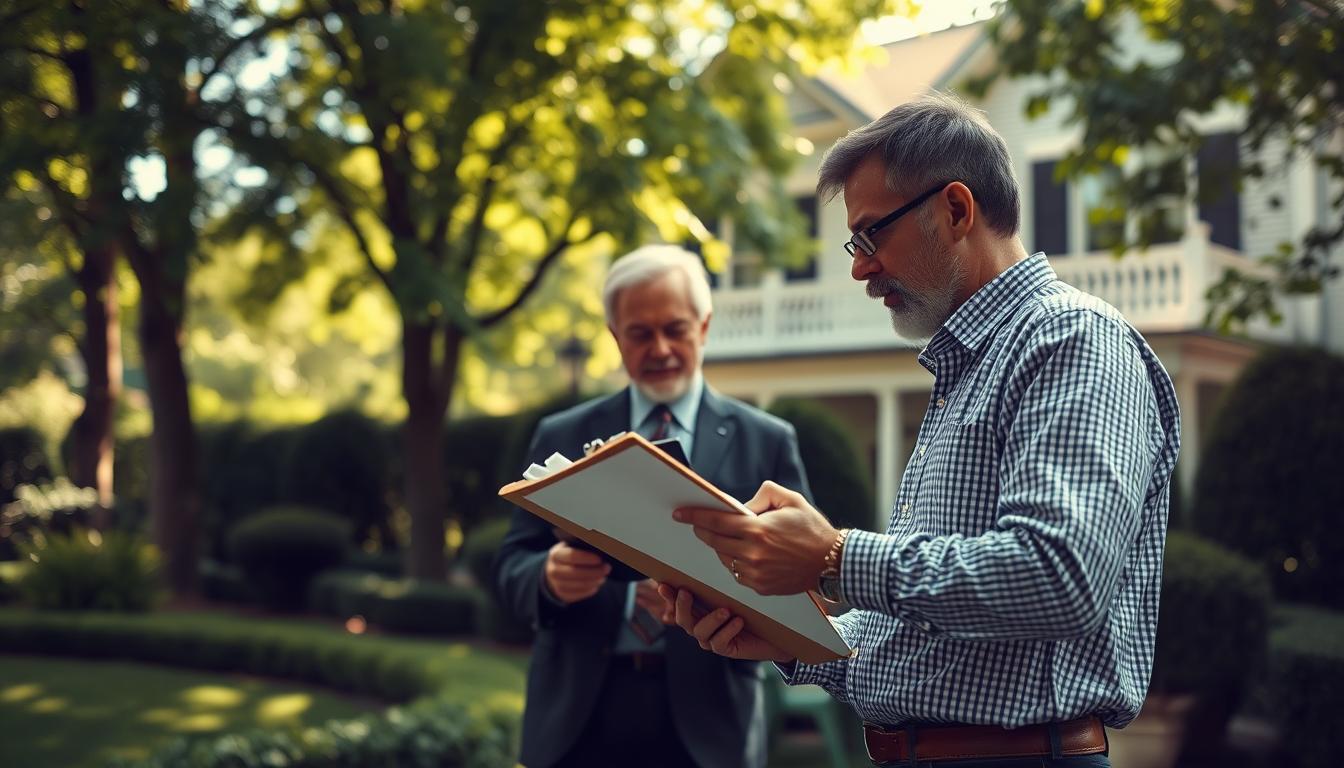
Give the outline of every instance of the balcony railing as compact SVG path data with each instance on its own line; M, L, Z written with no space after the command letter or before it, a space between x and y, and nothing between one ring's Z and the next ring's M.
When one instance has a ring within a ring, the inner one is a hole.
M851 281L784 284L776 275L768 275L760 287L716 290L707 356L711 359L758 357L913 347L914 343L896 336L882 303L865 296L862 286ZM1258 275L1264 270L1240 253L1208 242L1206 225L1196 223L1183 241L1150 247L1145 253L1130 253L1118 259L1108 253L1051 258L1052 265L1061 279L1114 305L1142 332L1167 332L1202 329L1207 310L1206 291L1229 266ZM1278 339L1282 331L1261 329L1255 335Z

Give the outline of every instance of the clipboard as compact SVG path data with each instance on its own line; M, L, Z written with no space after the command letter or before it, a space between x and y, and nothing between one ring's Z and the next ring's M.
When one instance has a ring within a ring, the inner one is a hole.
M747 629L810 665L848 657L852 653L823 608L820 598L812 593L764 596L736 582L711 548L695 537L691 526L672 520L672 510L684 506L718 508L743 514L755 514L633 431L607 442L593 453L539 479L518 481L500 488L499 495L659 582L690 590L702 603L715 608L724 607L744 619Z

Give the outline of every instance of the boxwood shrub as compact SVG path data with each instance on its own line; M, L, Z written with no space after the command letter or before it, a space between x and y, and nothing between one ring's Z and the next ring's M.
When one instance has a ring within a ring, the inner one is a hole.
M444 635L461 635L474 633L478 626L478 616L486 598L480 590L472 587L404 579L387 578L373 573L347 570L334 570L322 574L313 580L309 593L309 608L316 612L342 619L358 615L381 629L404 633Z
M1295 606L1278 611L1279 624L1271 634L1269 675L1272 712L1279 730L1283 764L1300 768L1335 768L1344 750L1344 730L1339 726L1344 719L1344 613L1302 606Z
M290 621L241 620L220 614L169 614L52 613L0 608L0 652L123 659L296 680L396 702L416 701L385 713L329 723L297 733L259 731L173 742L144 761L124 761L121 765L142 768L354 768L358 766L434 766L492 768L514 765L522 698L522 669L502 658L472 655L469 647L340 633L329 628Z
M241 521L230 531L228 539L232 562L241 569L259 600L269 607L280 610L294 610L303 606L310 582L319 572L340 565L348 552L351 525L349 521L319 510L301 507L274 507Z

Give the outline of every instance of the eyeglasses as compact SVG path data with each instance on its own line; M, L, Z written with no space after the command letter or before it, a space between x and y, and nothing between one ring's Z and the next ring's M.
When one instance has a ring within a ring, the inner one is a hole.
M858 251L869 257L875 255L876 247L871 238L878 231L896 221L904 215L917 207L929 198L941 191L952 182L944 182L922 193L906 204L886 215L873 224L855 233L844 245L846 252L852 257L856 256Z

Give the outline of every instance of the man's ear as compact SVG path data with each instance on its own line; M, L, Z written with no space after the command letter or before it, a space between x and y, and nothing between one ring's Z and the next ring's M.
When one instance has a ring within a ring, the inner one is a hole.
M975 203L973 195L967 186L959 181L949 183L941 195L947 206L947 221L953 242L957 242L969 236L975 221Z
M707 337L710 321L712 318L712 309L701 322L700 327L700 332L703 341Z

